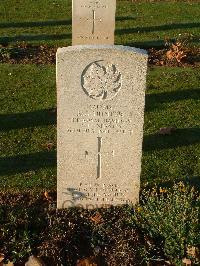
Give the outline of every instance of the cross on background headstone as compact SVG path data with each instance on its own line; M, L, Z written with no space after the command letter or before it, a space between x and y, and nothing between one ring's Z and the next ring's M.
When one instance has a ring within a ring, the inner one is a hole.
M95 17L96 14L96 11L94 10L92 10L93 14L93 19L92 17L93 22L92 29L92 34L94 34L95 30L96 15ZM100 22L103 20L99 19Z
M72 27L72 45L91 44L108 44L113 45L114 43L115 18L116 0L73 0L73 4Z
M102 19L100 18L97 19L96 16L96 11L94 10L92 10L92 17L90 13L89 17L84 18L80 18L80 22L81 22L85 21L90 23L91 21L91 33L94 34L95 34L95 26L96 22L102 22Z

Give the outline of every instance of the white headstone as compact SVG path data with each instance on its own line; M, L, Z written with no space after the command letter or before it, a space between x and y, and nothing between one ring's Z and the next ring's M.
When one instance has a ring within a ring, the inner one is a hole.
M110 44L110 45L114 44L115 17L116 4L116 0L73 0L72 17L72 45L89 44Z
M120 46L74 46L72 47L58 49L57 58L58 128L58 208L76 207L93 208L113 205L134 204L138 201L139 194L142 150L143 130L147 55L145 51L133 48Z

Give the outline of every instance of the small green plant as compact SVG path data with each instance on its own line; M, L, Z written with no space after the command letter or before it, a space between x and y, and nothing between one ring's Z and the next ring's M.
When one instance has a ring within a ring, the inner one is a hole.
M160 242L163 246L164 256L170 260L174 265L182 265L183 258L188 257L193 260L194 263L198 263L198 258L196 257L191 258L188 254L188 251L191 247L196 248L200 245L200 237L199 210L200 198L199 193L195 192L196 189L185 186L181 181L179 184L175 184L172 189L156 188L150 191L143 191L140 203L136 208L136 212L133 218L137 225L146 235L151 237L154 239L160 239Z

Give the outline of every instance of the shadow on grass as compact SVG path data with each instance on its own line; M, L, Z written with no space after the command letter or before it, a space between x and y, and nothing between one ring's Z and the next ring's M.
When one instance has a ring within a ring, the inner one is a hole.
M31 154L21 155L3 158L0 158L0 175L12 175L18 173L27 172L31 170L36 170L42 168L46 168L55 166L56 168L56 151L42 151L44 152L39 152Z
M146 99L145 108L147 112L152 110L153 109L158 108L160 104L167 103L184 100L191 99L197 100L200 99L200 89L198 88L196 89L180 90L169 92L158 93L152 94L146 94Z
M29 41L39 41L58 40L71 39L71 33L67 34L59 34L48 35L44 34L32 35L24 35L10 36L0 37L0 44L6 45L7 44L11 42Z
M39 110L31 112L25 113L12 114L0 115L0 131L6 131L14 129L19 129L24 128L41 126L50 125L55 125L56 123L56 109L46 109L42 110Z
M0 131L6 131L14 129L20 129L24 128L41 126L50 125L56 125L56 107L51 109L47 109L32 111L32 112L12 114L6 114L0 115ZM200 99L200 89L189 89L187 90L183 90L151 94L146 94L146 102L145 107L147 112L157 108L164 103L168 103L178 101L190 99L196 100Z
M173 133L170 135L165 135L153 134L144 136L143 147L143 151L147 152L150 151L155 150L159 150L173 148L198 144L200 143L200 128L186 128L184 129L178 129Z
M164 40L151 40L149 41L138 41L134 42L130 41L132 42L127 41L129 42L124 42L123 45L133 47L145 49L155 48L156 49L163 49L165 46L166 41ZM168 41L172 42L175 42L175 39L171 39Z
M52 167L56 167L56 151L54 151L46 152L48 151L38 152L38 153L22 155L14 156L10 157L0 158L0 175L10 175L18 173L25 172L32 170L36 170L41 168ZM188 145L200 143L200 128L189 128L187 129L178 129L173 135L167 136L161 136L156 134L150 135L144 137L144 141L143 150L148 151L164 149L173 148L181 146L186 146Z
M160 31L178 29L185 29L198 28L200 25L197 21L193 23L185 23L161 25L152 26L144 27L139 27L123 29L115 29L115 35L121 35L139 33L147 33L149 32ZM41 41L58 40L71 39L71 33L67 33L65 34L51 34L53 35L48 34L28 35L4 36L0 37L0 44L6 45L11 42L30 41ZM0 28L17 28L36 27L53 26L66 25L71 25L71 20L63 20L59 21L47 21L23 22L1 23ZM163 40L151 40L153 41L139 42L132 42L122 43L125 45L133 46L143 48L153 48L151 47L162 48L166 42ZM117 21L135 20L135 18L127 16L128 17L117 17L116 20ZM194 44L195 42L199 43L199 38L195 37L192 41ZM173 39L169 41L175 41Z
M70 19L68 20L58 20L40 21L34 21L16 22L0 23L0 28L26 28L37 27L41 27L52 26L50 27L57 26L67 26L72 24L72 20ZM135 20L135 17L129 16L121 16L116 18L116 21L120 21Z
M131 42L133 41L124 42L123 45L133 47L147 49L153 48L158 49L164 49L162 48L166 47L166 40L164 40L160 39L160 40L141 41ZM188 43L192 43L194 45L199 45L200 39L200 38L196 37L194 37L188 41L190 42ZM175 43L177 39L173 38L169 39L168 38L168 42L173 43Z
M116 29L115 33L121 35L125 34L140 33L144 33L158 31L172 30L177 29L185 29L198 28L200 25L200 23L195 22L193 23L183 23L160 25L144 27L139 27L123 29Z
M0 23L0 28L18 28L35 27L40 27L51 26L70 25L72 24L72 21L70 20L61 20L57 21L51 20L49 21L42 21L24 22L14 22L4 23Z

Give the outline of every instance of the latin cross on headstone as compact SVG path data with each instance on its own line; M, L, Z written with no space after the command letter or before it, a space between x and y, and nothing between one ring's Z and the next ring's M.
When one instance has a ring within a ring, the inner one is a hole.
M113 150L110 152L104 152L102 151L103 141L102 137L97 137L98 141L98 145L97 158L97 179L101 178L102 176L102 156L105 155L110 155L114 156L114 150ZM91 154L87 151L85 151L85 158L87 158Z
M91 28L91 33L94 34L95 32L95 26L97 22L102 22L102 19L100 18L96 18L96 11L94 10L92 10L92 17L91 15L87 18L85 18L85 21L90 22L92 23ZM84 21L84 19L80 18L80 21Z

